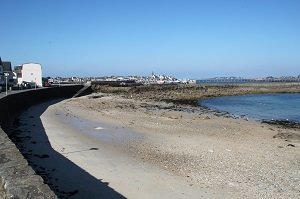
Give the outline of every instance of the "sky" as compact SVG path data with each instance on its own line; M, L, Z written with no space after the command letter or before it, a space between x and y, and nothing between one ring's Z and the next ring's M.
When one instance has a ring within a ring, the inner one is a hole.
M149 75L153 72L157 74L164 74L182 78L200 79L205 78L227 76L246 77L285 76L300 76L300 0L294 0L126 0L0 0L0 55L3 61L11 61L13 66L28 62L41 63L43 70L43 76L78 76L82 77L114 75Z

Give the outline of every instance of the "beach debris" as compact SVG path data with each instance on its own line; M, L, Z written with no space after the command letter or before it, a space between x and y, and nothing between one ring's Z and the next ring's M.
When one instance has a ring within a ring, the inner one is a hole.
M212 153L215 152L211 149L210 149L207 151Z
M231 150L230 149L226 149L226 151L230 152Z
M95 127L95 130L103 130L105 128L101 127Z
M88 150L99 150L99 148L91 148Z

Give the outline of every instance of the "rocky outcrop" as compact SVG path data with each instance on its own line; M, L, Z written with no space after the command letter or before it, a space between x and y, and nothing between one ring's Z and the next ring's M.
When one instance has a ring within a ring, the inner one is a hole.
M171 102L178 104L198 105L198 101L202 99L213 97L238 95L247 94L277 93L282 93L286 92L291 93L300 93L300 83L283 83L281 84L268 84L246 85L180 85L146 85L126 87L119 87L103 85L93 85L92 89L97 92L120 94L126 97L133 98L141 100L149 100Z

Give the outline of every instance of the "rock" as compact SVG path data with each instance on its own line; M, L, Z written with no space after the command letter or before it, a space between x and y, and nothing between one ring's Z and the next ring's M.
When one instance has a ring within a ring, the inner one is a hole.
M288 144L287 146L295 147L295 145L293 144Z
M286 139L288 141L294 140L295 141L300 141L300 135L295 133L291 133L287 132L288 133L279 133L273 136L273 138L277 138Z
M207 116L203 118L203 120L212 119L208 116Z

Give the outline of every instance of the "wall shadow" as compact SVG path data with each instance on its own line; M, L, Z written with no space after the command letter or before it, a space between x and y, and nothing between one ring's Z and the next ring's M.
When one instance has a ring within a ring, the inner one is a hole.
M5 130L9 137L15 144L20 151L37 174L41 176L46 184L54 191L58 198L125 198L125 197L113 189L109 187L109 183L96 178L56 151L51 146L40 117L49 106L63 100L59 99L45 102L31 107L23 112L19 117L15 119L11 127ZM91 148L87 150L97 150L97 148Z

